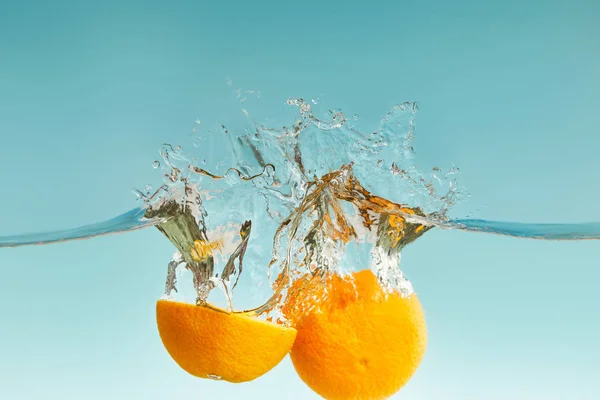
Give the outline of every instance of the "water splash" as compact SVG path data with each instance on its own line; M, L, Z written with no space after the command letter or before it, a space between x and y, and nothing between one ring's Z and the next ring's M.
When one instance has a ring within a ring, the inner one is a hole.
M455 219L440 227L447 229L458 229L471 232L489 233L520 238L561 241L588 240L600 240L600 223L562 223L558 224L546 223L523 223L499 221L494 221L478 219Z
M349 243L356 243L374 248L371 266L386 287L402 289L408 295L410 285L398 270L399 254L403 247L445 219L446 211L461 197L455 169L444 171L434 167L430 178L418 172L409 162L413 157L414 122L417 106L413 103L405 103L395 107L383 117L377 131L366 136L355 129L340 110L330 110L321 117L316 116L310 104L302 99L290 98L286 103L298 111L294 122L281 128L254 123L236 133L224 125L216 131L227 139L223 153L230 153L232 158L223 174L203 168L193 156L184 153L180 146L164 145L160 152L164 169L164 184L153 194L137 191L147 207L146 217L161 220L156 226L178 249L178 257L169 263L167 278L167 297L175 289L174 271L181 265L192 272L197 304L205 304L212 289L219 287L227 298L229 308L233 309L231 295L240 276L254 221L259 221L261 231L273 226L272 254L269 264L269 275L274 293L264 304L245 312L259 314L275 309L291 279L300 273L323 274L329 271L343 273L348 268L341 263ZM238 241L224 250L222 243L223 234L238 237ZM388 188L386 198L372 194L366 186ZM225 256L221 262L217 262L217 252ZM224 265L220 273L216 272L218 263ZM240 202L241 198L254 200ZM213 235L210 230L222 232ZM194 132L200 127L196 122Z
M402 248L433 228L477 232L545 240L571 240L600 239L600 223L574 224L529 224L467 219L451 220L447 212L467 195L459 180L459 169L453 166L447 170L437 167L423 173L414 166L415 121L418 108L416 103L402 103L392 108L381 120L375 131L366 134L353 125L357 117L349 118L340 110L328 110L319 115L312 109L322 101L291 98L285 102L296 110L295 118L284 126L253 121L247 106L248 100L259 92L235 90L246 124L232 128L221 124L209 131L197 120L193 128L195 150L206 148L209 141L220 140L223 160L209 168L205 159L187 153L179 146L164 144L160 149L161 161L154 161L151 166L163 173L162 184L153 192L150 186L134 192L142 200L143 206L108 221L68 230L0 238L0 247L53 243L139 229L155 225L178 249L167 267L165 298L172 298L178 290L177 272L183 269L191 272L197 304L205 304L212 290L217 287L226 295L229 311L234 311L232 294L249 259L253 265L267 265L273 293L262 305L242 312L255 314L276 311L291 281L305 275L322 276L331 270L343 274L358 259L373 270L386 289L399 291L404 297L412 294L412 286L399 268ZM267 235L273 243L267 258L256 246L257 237Z
M145 218L146 208L137 208L129 211L114 218L101 222L70 229L27 234L0 237L0 247L15 247L31 245L39 245L57 243L74 240L91 238L96 236L133 231L153 226L160 221Z
M558 241L600 240L600 222L580 223L529 223L485 220L481 219L450 219L444 223L433 223L434 226L445 230L460 230L469 232L493 234L517 238L524 238L537 240ZM104 221L73 228L61 230L16 235L0 236L0 248L16 247L51 244L85 239L112 234L130 232L155 226L160 221L144 218L146 208L135 208L114 218Z

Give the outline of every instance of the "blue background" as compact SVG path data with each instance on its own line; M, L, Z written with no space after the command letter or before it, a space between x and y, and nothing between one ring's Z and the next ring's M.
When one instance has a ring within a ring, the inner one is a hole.
M374 122L394 104L408 100L420 101L416 149L421 165L459 166L471 196L454 214L526 222L600 221L600 132L600 5L597 1L407 2L298 2L6 1L0 4L0 235L66 228L109 218L136 205L131 189L156 181L157 172L150 167L160 144L188 137L194 120L205 116L226 122L234 101L225 81L226 75L243 88L262 90L266 104L281 105L288 96L321 97L327 104ZM404 399L597 399L600 392L599 242L540 242L458 232L433 231L406 249L403 266L424 303L429 329L429 350L417 374L396 397ZM162 348L155 326L154 305L163 290L166 264L174 249L156 230L148 230L63 244L0 250L0 399L158 399L184 397L205 398L317 398L298 378L288 360L255 382L239 385L195 379L179 369Z

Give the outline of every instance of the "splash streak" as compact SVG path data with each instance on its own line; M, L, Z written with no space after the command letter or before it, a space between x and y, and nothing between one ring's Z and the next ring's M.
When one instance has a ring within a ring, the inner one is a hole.
M81 239L85 239L115 233L127 232L141 229L153 226L160 221L145 218L146 208L136 208L114 218L101 222L70 229L36 233L0 237L0 247L17 247L21 246L49 244Z

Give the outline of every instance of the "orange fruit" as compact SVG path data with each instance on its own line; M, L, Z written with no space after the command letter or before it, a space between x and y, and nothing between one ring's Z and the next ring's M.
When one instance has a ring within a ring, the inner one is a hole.
M312 390L327 399L384 399L399 391L408 381L417 369L424 355L427 341L425 318L420 304L415 293L406 298L395 292L385 293L372 271L364 270L345 277L333 274L326 275L324 279L301 278L291 286L287 301L282 310L298 331L290 356L298 375Z
M159 334L163 344L170 355L179 366L192 375L203 378L221 379L235 383L249 381L261 376L277 365L290 350L297 333L294 329L241 314L230 313L212 306L201 306L166 300L159 300L156 305L156 315Z

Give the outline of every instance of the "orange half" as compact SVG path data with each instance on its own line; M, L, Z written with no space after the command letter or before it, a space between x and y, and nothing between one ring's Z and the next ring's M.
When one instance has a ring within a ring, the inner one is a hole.
M220 379L236 383L254 380L275 367L290 350L298 332L294 329L241 314L229 313L212 306L207 307L166 300L159 300L156 305L156 314L158 329L162 342L169 354L180 367L192 375L202 378Z

